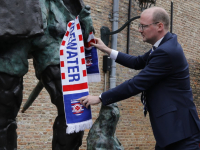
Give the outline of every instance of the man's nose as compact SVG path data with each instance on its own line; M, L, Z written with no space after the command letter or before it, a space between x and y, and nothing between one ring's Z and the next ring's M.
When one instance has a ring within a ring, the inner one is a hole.
M140 33L144 31L140 28L142 27L139 27L138 30Z

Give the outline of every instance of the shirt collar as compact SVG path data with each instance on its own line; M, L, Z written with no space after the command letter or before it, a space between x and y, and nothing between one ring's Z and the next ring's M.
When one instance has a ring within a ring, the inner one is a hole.
M164 37L163 37L157 41L153 46L158 47Z

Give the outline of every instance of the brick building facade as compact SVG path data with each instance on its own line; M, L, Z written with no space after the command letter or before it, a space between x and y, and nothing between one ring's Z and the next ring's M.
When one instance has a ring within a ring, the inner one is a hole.
M178 40L183 48L190 67L191 86L193 90L194 100L197 107L198 113L200 116L200 81L199 83L200 65L199 55L200 47L200 41L198 37L200 29L200 8L199 10L200 0L174 0L174 10L173 33L178 34ZM51 102L48 94L44 88L31 107L23 114L20 112L17 117L18 127L18 150L51 150L52 131L52 127L56 114L56 108ZM121 116L116 131L116 135L126 150L153 150L154 148L155 142L148 116L144 119L143 112L143 106L140 101L140 95L138 95L118 103ZM89 4L91 7L91 14L96 32L96 37L100 37L100 30L101 26L108 26L111 30L112 24L109 17L110 15L112 18L112 8L113 0L84 0L85 4ZM131 23L130 40L130 47L129 54L134 55L140 55L147 51L151 46L148 44L143 43L142 38L138 32L138 20ZM24 78L24 96L22 106L25 102L38 81L35 76L32 60L29 60L29 72ZM139 73L137 71L129 69L117 64L116 69L116 86L128 79ZM89 83L90 94L94 95L98 95L104 91L104 74L102 70L102 63L103 53L99 51L99 64L101 72L101 83ZM127 21L129 0L119 0L119 28ZM127 29L126 28L118 34L118 40L117 51L126 52ZM171 0L157 0L156 6L160 6L166 9L170 14L171 6ZM133 0L132 3L132 10L131 17L138 16L141 12L137 2ZM98 116L100 105L91 107L94 122ZM80 150L86 150L86 138L88 133L87 129L84 136L83 143ZM109 87L109 79L107 79L107 90Z

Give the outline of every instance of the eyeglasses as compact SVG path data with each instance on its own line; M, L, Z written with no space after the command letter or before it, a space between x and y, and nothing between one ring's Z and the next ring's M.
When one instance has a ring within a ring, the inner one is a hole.
M141 28L142 31L149 26L155 24L159 23L160 22L156 22L154 23L146 25L140 24L139 23L138 27L139 31Z

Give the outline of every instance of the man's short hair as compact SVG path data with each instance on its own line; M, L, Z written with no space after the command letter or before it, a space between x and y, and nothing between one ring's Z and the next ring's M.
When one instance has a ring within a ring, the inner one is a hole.
M164 24L164 28L167 30L169 30L170 19L168 13L163 9L156 9L153 13L153 22L162 22Z

